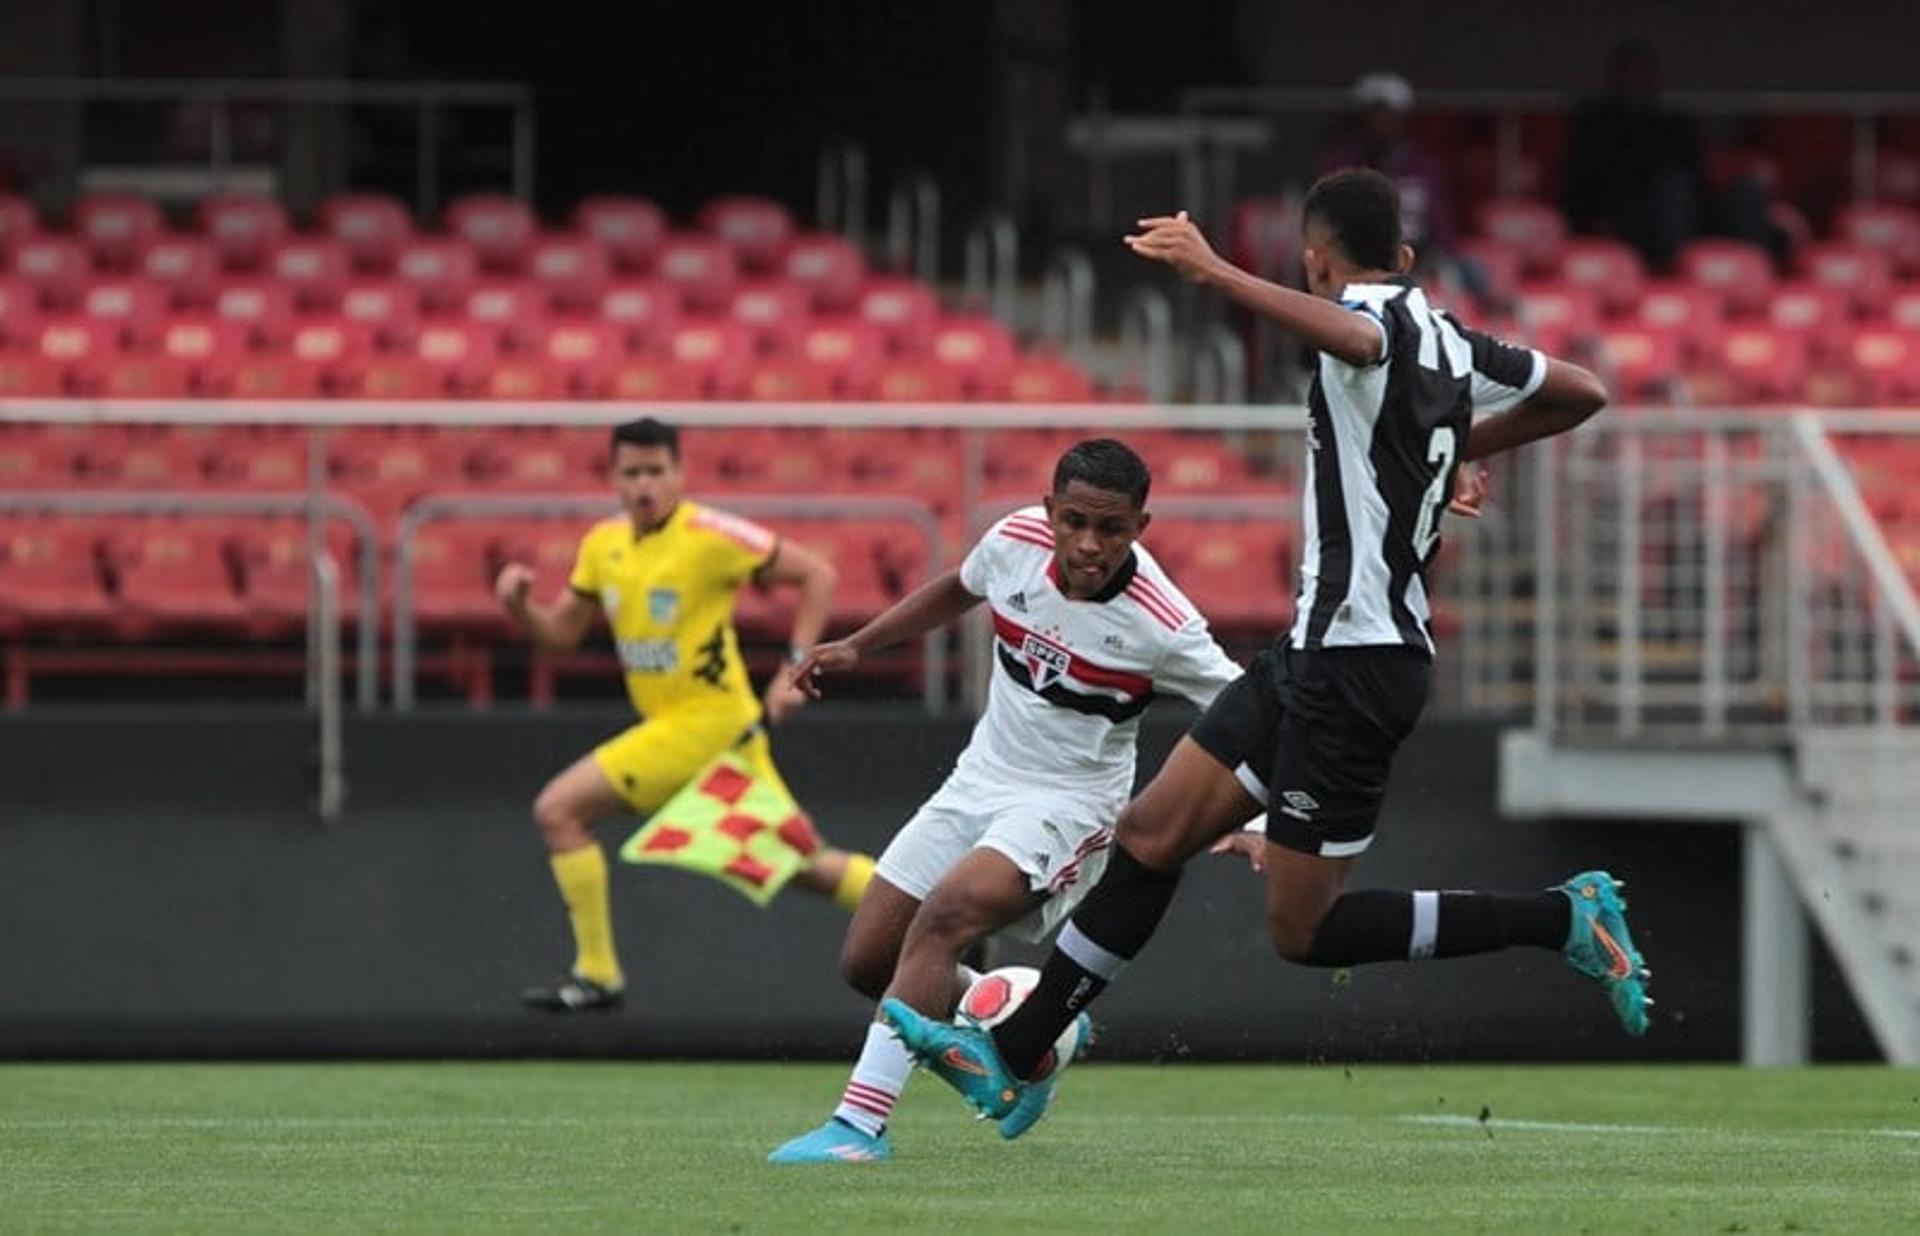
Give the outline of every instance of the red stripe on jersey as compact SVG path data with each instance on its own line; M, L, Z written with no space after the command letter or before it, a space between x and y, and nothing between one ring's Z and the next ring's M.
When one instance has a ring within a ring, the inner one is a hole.
M1152 691L1152 679L1144 675L1098 665L1087 661L1070 650L1066 650L1070 659L1065 674L1087 685L1119 690L1135 697L1147 695ZM996 634L1017 653L1031 632L995 610L993 614ZM1034 636L1038 640L1059 647L1054 641Z
M1037 517L1015 516L1008 518L1005 522L1005 527L1018 527L1027 530L1040 532L1051 537L1051 526Z
M1055 549L1051 539L1045 539L1022 532L1017 532L1009 528L1003 527L999 535L1004 538L1019 541L1040 547L1049 551Z
M1171 630L1178 630L1182 622L1172 609L1163 602L1156 600L1148 594L1130 585L1125 594L1162 625Z
M1140 589L1162 605L1175 617L1184 622L1189 617L1177 602L1170 596L1155 582L1147 577L1136 575L1130 583L1130 587Z
M710 507L696 507L688 523L688 527L712 532L736 543L754 553L765 554L772 550L776 542L774 534L752 521Z

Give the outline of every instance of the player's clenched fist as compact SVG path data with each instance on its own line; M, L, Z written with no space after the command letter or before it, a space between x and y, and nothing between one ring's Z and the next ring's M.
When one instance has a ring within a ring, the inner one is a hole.
M1136 221L1142 232L1125 238L1126 245L1139 256L1167 264L1189 278L1200 279L1220 261L1196 225L1191 222L1186 211L1180 211L1176 215L1144 218Z
M526 606L533 581L533 570L522 563L510 563L503 567L496 579L495 586L496 596L508 610L517 613Z

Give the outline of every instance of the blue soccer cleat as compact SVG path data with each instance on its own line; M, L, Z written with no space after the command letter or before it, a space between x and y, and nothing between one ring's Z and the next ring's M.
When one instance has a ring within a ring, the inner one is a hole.
M1655 1003L1646 995L1645 984L1652 975L1632 941L1625 917L1626 904L1618 894L1623 885L1606 872L1597 870L1577 874L1559 886L1572 902L1572 924L1562 955L1575 970L1604 984L1615 1011L1628 1034L1638 1036L1648 1029L1648 1009Z
M867 1134L838 1119L830 1119L818 1129L789 1141L771 1153L767 1161L776 1164L846 1163L883 1162L891 1159L892 1152L889 1140L884 1132L876 1136Z
M1054 1089L1067 1064L1083 1053L1092 1036L1092 1027L1088 1015L1083 1012L1077 1015L1073 1026L1074 1050L1056 1061L1044 1077L1024 1083L1012 1108L999 1122L998 1129L1003 1139L1012 1140L1021 1136L1033 1127L1049 1109Z
M1010 1114L1024 1086L1003 1064L988 1032L927 1017L893 997L880 1002L881 1020L891 1028L923 1066L958 1091L975 1110L989 1118L998 1119Z

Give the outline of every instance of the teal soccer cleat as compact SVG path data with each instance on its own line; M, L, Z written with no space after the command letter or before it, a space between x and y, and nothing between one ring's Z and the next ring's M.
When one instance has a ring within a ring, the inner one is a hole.
M1604 984L1615 1011L1628 1034L1638 1036L1648 1029L1648 1010L1654 1003L1644 990L1651 973L1632 940L1625 918L1626 902L1618 895L1623 884L1604 871L1594 870L1575 875L1559 886L1572 902L1572 924L1562 955L1575 970Z
M890 1160L892 1153L889 1140L884 1132L876 1136L869 1135L837 1119L829 1119L822 1127L787 1142L769 1155L768 1162L776 1164L850 1163L880 1162Z
M922 1066L954 1088L981 1114L994 1120L1009 1115L1025 1087L1002 1063L989 1033L978 1029L957 1025L927 1017L897 999L887 998L881 1002L881 1020L894 1031Z
M1073 1028L1075 1050L1064 1059L1058 1059L1044 1077L1024 1083L1012 1108L998 1123L999 1134L1005 1139L1012 1140L1021 1136L1033 1127L1049 1109L1054 1089L1067 1064L1084 1052L1093 1035L1089 1016L1083 1012L1077 1015Z

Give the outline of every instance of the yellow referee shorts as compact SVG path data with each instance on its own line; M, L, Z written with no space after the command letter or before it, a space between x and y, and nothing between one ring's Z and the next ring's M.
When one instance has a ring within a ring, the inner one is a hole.
M766 731L761 724L744 725L737 715L722 715L711 719L697 716L670 716L650 718L626 730L593 750L594 760L619 795L642 816L657 810L723 751L732 749L743 757L754 774L785 790L786 786L775 765Z

